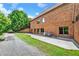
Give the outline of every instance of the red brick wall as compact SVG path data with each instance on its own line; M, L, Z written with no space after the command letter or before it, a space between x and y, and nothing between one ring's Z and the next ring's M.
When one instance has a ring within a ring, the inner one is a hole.
M35 19L33 19L35 20L31 22L31 29L44 28L44 29L46 32L50 32L57 36L61 35L59 33L59 27L64 26L68 26L69 28L69 36L73 36L73 26L72 22L73 14L72 15L73 11L73 4L64 4L54 9L47 13L46 13L43 15ZM37 24L37 20L40 18L45 18L45 23L41 24Z
M79 43L79 20L77 21L75 21L74 26L74 39L77 40L75 41ZM79 4L75 4L75 15L76 17L79 13Z
M69 28L69 36L74 37L74 38L79 44L79 21L76 22L75 19L76 21L76 17L79 13L79 4L74 4L76 5L72 4L64 4L54 9L47 13L46 13L43 15L35 19L33 19L35 20L30 23L31 25L30 26L32 30L30 31L34 33L34 29L43 28L45 28L43 29L47 32L50 32L57 36L60 36L59 31L59 27L64 26L68 26ZM45 18L45 23L41 24L37 24L37 20L40 18L44 18L43 17ZM75 22L76 23L72 23L73 19ZM75 11L75 12L74 13L74 11Z
M74 26L74 36L75 40L79 43L79 21L75 23Z
M29 30L31 29L27 28L22 30L19 32L26 33L31 31Z

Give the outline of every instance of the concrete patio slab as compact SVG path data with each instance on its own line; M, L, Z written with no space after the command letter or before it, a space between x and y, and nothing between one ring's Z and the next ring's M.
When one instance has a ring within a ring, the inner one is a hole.
M31 37L35 38L42 41L55 45L66 49L75 50L79 50L79 48L71 41L67 41L54 38L45 37L37 35L31 34L26 33L29 35L31 35Z

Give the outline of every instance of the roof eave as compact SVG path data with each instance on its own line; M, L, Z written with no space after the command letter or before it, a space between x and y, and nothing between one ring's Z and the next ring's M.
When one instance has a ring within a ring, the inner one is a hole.
M35 19L48 12L51 10L52 10L58 7L63 4L65 3L60 3L58 4L57 4L54 6L48 9L42 13L39 14L39 15L32 19L32 21Z

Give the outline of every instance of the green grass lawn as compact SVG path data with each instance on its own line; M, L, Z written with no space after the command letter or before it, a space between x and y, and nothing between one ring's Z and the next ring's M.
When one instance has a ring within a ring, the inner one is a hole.
M48 43L43 42L34 38L33 38L29 35L22 33L16 33L16 36L23 40L24 42L34 46L38 48L42 51L48 55L53 56L79 56L79 50L69 50L62 48L59 47Z

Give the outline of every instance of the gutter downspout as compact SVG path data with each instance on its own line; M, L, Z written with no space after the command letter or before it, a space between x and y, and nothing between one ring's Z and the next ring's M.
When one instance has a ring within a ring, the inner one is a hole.
M74 26L75 20L75 3L73 3L73 38L75 39L74 35L75 33L74 34L75 28L75 24Z

